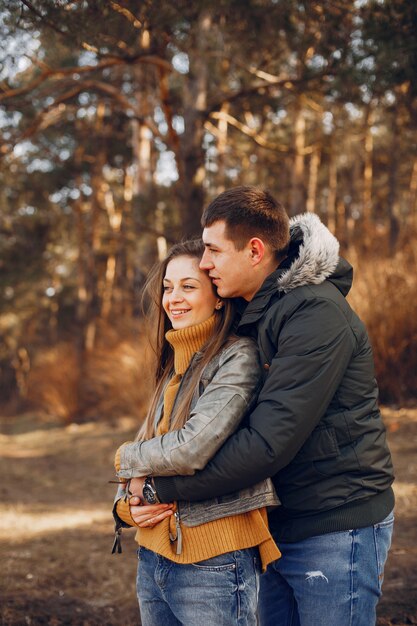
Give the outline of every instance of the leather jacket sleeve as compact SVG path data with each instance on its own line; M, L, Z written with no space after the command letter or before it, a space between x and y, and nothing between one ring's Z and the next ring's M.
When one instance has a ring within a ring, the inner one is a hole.
M356 346L356 339L342 311L333 303L323 298L313 298L307 301L303 300L291 311L281 329L270 329L277 339L278 350L270 364L267 377L259 396L257 405L249 417L249 425L236 431L203 470L190 477L154 477L158 495L163 503L181 499L193 501L218 496L244 488L274 475L292 460L324 414L341 381Z
M113 505L113 517L118 528L123 527L128 528L136 525L130 514L130 511L128 503L126 500L126 495L125 486L120 485L117 490Z
M257 347L251 340L241 339L228 346L220 356L218 368L195 405L188 420L183 428L146 441L127 443L121 448L119 478L127 478L148 475L190 475L203 468L225 441L237 428L250 407L256 399L261 374Z

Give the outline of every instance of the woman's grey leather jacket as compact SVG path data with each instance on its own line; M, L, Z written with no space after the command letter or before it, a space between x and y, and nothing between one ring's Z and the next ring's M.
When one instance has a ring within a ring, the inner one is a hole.
M190 416L183 428L149 440L125 444L121 451L121 467L118 477L126 479L148 475L190 475L203 468L225 441L241 424L256 402L261 380L261 370L256 343L248 338L240 338L230 343L207 364L202 373L199 385L192 400ZM196 526L216 519L246 512L266 506L277 506L279 502L270 478L255 485L227 495L197 502L177 502L178 516L186 526ZM182 380L173 409L177 406L192 370L201 355L196 352ZM156 409L155 424L161 419L163 408L163 392ZM120 487L115 501L126 495ZM121 521L115 513L116 521Z

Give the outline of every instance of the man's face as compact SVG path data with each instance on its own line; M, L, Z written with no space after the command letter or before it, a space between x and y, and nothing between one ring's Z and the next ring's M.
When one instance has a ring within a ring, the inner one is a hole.
M200 269L208 271L219 296L227 298L236 297L242 297L249 301L254 294L253 281L253 269L250 260L251 249L249 244L242 250L237 250L233 242L225 236L226 223L222 219L203 229L202 238L206 248L200 263Z

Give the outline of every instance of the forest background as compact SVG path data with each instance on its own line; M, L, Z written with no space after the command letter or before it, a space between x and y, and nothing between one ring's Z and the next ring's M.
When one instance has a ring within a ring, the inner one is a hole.
M200 233L201 209L222 190L241 184L266 186L287 208L289 215L315 211L340 240L342 252L354 266L355 276L350 301L366 323L371 337L382 401L395 412L417 406L417 298L417 3L404 0L200 0L190 1L35 0L0 0L0 409L6 436L62 426L72 443L71 427L108 424L114 441L143 417L151 378L151 359L140 304L140 290L152 265L174 241Z

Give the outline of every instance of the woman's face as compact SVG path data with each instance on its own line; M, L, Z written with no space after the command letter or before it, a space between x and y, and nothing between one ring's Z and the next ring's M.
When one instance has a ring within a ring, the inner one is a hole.
M212 283L207 273L199 269L199 260L188 256L180 256L173 259L168 263L163 281L163 292L162 305L175 330L195 325L205 321L213 315L216 305L220 300L213 290Z

